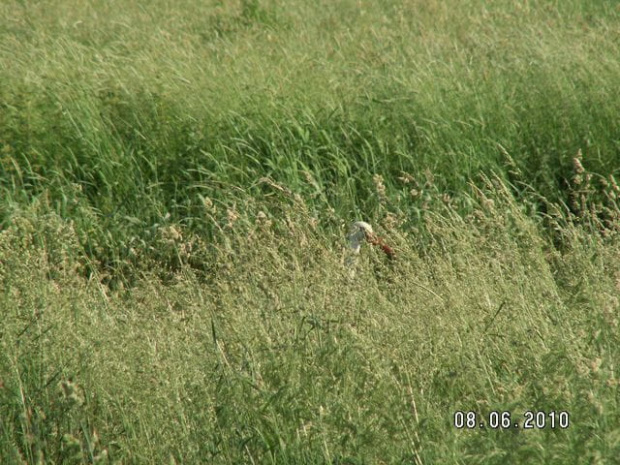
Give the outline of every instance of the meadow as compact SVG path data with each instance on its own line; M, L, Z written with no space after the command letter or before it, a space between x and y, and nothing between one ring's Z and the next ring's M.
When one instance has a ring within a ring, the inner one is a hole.
M8 0L0 3L0 458L2 464L241 464L616 464L620 455L620 91L620 7L603 0L396 1L199 0ZM366 243L356 261L354 276L347 267L347 230L354 220L367 220L397 253L393 261Z

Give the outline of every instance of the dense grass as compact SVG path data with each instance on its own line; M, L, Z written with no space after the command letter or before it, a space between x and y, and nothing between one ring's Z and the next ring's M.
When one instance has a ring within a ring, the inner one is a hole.
M422 246L393 229L388 236L399 252L399 260L390 264L372 250L364 250L355 280L343 270L338 242L327 240L300 215L291 217L289 234L277 235L265 222L248 229L239 224L231 229L230 248L212 257L219 269L208 285L188 267L164 286L154 275L144 277L132 290L111 292L95 274L88 282L79 276L79 241L70 225L55 215L23 214L2 236L3 277L2 396L2 454L6 462L49 462L112 461L140 463L213 461L217 463L498 463L508 461L536 463L612 463L619 451L618 376L618 248L576 226L563 227L569 250L556 253L538 233L539 226L504 192L479 192L474 215L464 219L447 209L427 216L428 245ZM455 411L508 411L520 422L526 410L569 412L570 428L520 431L458 430L452 424ZM169 245L181 251L189 242L168 230Z
M133 2L59 0L50 2L10 1L0 4L0 299L0 462L5 463L558 463L613 463L620 454L618 293L620 289L618 177L620 154L620 61L620 10L608 1L519 2L347 1ZM509 411L521 421L526 410L569 412L570 428L537 430L459 430L452 425L454 411ZM353 279L343 267L345 225L356 219L369 219L398 251L396 262L364 248Z

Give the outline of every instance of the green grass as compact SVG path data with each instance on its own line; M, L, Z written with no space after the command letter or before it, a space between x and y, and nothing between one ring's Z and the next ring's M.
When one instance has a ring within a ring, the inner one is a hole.
M620 288L619 237L620 96L617 90L620 10L607 1L381 2L350 1L124 2L61 0L50 2L7 1L0 7L0 463L276 463L375 464L614 463L620 453L618 292ZM455 411L508 412L519 422L527 411L568 411L570 427L527 430L457 429L453 424ZM398 260L388 261L375 250L363 248L353 279L343 265L347 224L356 219L369 220L397 251Z

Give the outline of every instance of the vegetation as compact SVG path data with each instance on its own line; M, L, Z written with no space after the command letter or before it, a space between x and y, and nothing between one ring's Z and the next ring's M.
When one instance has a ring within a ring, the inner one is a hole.
M620 60L620 9L607 1L309 1L279 0L126 2L70 0L46 2L8 0L0 6L0 463L170 463L463 464L530 463L551 464L614 463L620 455L620 328L620 188L617 182L620 156ZM347 225L358 218L372 223L398 255L392 262L370 247L362 248L353 278L344 265ZM487 427L455 427L460 412L476 412ZM528 411L545 413L545 428L524 429ZM520 428L492 428L505 411Z

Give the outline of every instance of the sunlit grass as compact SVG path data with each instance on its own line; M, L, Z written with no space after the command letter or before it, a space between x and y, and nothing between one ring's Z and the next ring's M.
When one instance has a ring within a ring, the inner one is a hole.
M383 232L398 251L398 259L389 263L380 251L363 248L354 280L341 263L344 241L325 238L295 211L286 212L293 222L280 235L263 219L245 228L240 217L228 230L229 246L211 255L216 271L207 281L186 265L164 286L154 274L147 274L130 290L112 291L95 276L89 280L79 277L78 240L62 219L28 214L14 217L14 225L2 234L4 328L2 342L3 417L13 419L4 425L3 455L12 461L69 460L69 453L115 461L148 462L158 461L236 463L240 461L406 463L529 460L539 463L577 463L585 457L615 457L617 428L618 284L617 246L593 237L578 226L567 226L569 252L561 254L550 249L538 227L504 191L490 186L479 194L471 218L461 218L449 210L429 216L424 224L430 240L425 247L396 229ZM520 423L526 411L567 411L570 416L570 428L523 431L458 430L452 425L455 411L508 412ZM192 242L168 230L161 240L180 251ZM82 445L73 452L67 441ZM46 238L46 249L35 238Z
M618 395L619 222L618 151L618 9L608 2L453 2L277 1L124 3L66 0L55 2L4 2L0 7L0 188L0 463L483 463L612 463L620 454ZM521 424L526 411L568 411L570 427L529 430L456 429L453 424L455 411L508 412ZM367 220L396 253L391 261L379 249L362 246L353 277L346 266L346 231L353 220Z

